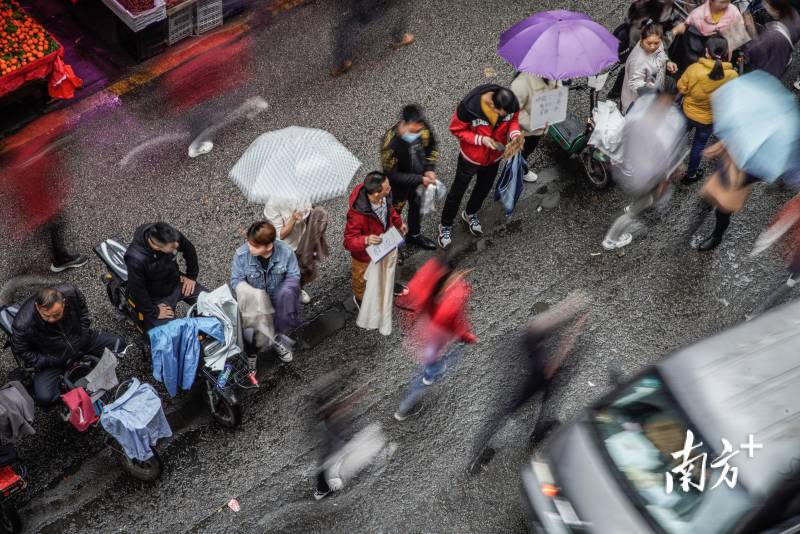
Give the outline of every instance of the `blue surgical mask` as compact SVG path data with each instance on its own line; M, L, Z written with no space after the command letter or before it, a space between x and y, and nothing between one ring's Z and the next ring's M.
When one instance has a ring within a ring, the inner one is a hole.
M421 135L421 133L406 133L401 135L402 140L403 140L408 143L412 143L419 139Z

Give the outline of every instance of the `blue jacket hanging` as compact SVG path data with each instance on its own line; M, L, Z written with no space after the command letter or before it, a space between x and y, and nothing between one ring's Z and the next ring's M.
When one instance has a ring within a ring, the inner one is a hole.
M184 391L190 389L197 373L197 368L201 353L201 348L198 333L203 332L224 344L224 331L221 323L217 318L209 317L175 319L149 331L154 378L163 383L169 393L173 398L177 393L179 385Z
M495 201L501 201L505 209L507 216L510 216L521 195L523 187L523 182L522 178L527 171L527 165L520 152L512 158L506 161L499 178L496 184L494 196Z

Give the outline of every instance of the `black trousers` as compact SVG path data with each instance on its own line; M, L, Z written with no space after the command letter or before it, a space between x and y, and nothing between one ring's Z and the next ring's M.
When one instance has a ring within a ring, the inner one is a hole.
M59 401L60 391L60 379L66 368L66 361L64 366L51 367L36 371L33 378L34 400L38 405L46 407L51 406ZM106 347L111 350L125 348L125 339L117 335L104 332L90 331L90 337L88 342L81 352L101 358Z
M466 206L466 213L473 216L480 210L485 199L491 190L499 168L499 161L489 166L481 166L468 162L463 156L459 154L455 179L448 192L444 205L441 218L441 226L452 226L457 215L463 198L473 177L477 177Z
M408 207L408 213L406 219L409 236L415 236L421 234L421 197L417 193L416 189L413 189L409 192L407 200L398 200L393 202L393 206L402 217L403 208L407 205Z
M530 135L525 137L522 153L523 159L527 162L530 155L534 152L538 145L541 139L541 136L535 135Z
M487 421L477 436L473 446L473 459L481 454L492 438L504 425L505 421L531 400L538 392L543 392L542 404L532 434L538 437L547 428L552 426L551 422L545 419L545 406L549 397L549 382L542 374L541 368L531 366L526 380L518 386L512 398L500 406Z
M180 282L175 290L171 294L164 297L152 298L151 299L156 307L160 304L165 304L174 310L179 302L184 302L191 305L197 303L197 298L201 292L208 291L200 283L196 283L195 288L192 294L188 296L183 296ZM148 330L154 327L163 325L174 319L145 318L145 328Z
M335 29L334 44L334 55L335 67L340 68L346 60L353 60L359 27L365 27L376 20L388 19L389 31L394 42L400 42L406 30L407 25L404 6L401 5L401 0L340 0L337 5L341 15Z

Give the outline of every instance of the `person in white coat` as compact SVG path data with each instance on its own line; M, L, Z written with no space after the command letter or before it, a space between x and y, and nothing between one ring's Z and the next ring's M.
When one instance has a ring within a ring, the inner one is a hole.
M546 132L547 127L532 128L531 115L532 106L535 96L539 93L557 88L562 85L562 81L550 80L525 72L520 72L512 82L511 89L518 99L520 107L519 122L525 139L522 151L522 155L526 162L531 154L535 151L542 137ZM538 180L538 175L530 169L522 179L527 182L534 182Z
M621 94L621 109L624 115L637 98L639 90L646 87L658 91L663 89L667 71L673 73L677 71L677 65L669 60L663 46L664 32L660 24L650 22L644 26L639 43L632 50L625 64L625 77Z
M313 206L309 203L296 202L292 203L268 201L264 208L264 215L267 220L272 223L276 230L278 238L296 252L303 236L306 230L306 222ZM304 304L310 303L311 299L307 292L303 289L300 290L300 301Z

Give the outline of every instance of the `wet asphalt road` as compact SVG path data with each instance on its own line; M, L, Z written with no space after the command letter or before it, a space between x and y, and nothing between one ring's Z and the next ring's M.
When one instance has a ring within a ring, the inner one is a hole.
M527 439L540 406L537 402L522 411L495 437L498 453L488 470L473 478L464 474L471 442L491 408L510 391L521 363L516 336L538 302L553 302L582 287L595 298L590 324L557 380L551 401L543 409L565 421L609 388L608 365L616 361L630 374L675 348L737 323L781 276L782 263L776 256L748 257L754 239L789 194L776 188L757 187L745 210L734 217L724 243L710 254L690 250L680 238L695 205L697 186L677 190L670 212L643 217L649 230L621 253L604 252L599 241L626 200L619 191L593 192L574 162L559 162L555 146L545 142L533 165L542 171L540 184L530 186L509 222L490 201L483 208L486 237L475 244L466 262L474 288L471 312L479 343L469 349L454 375L432 390L421 416L399 424L391 417L413 370L410 348L400 329L400 311L391 337L359 330L352 319L317 346L299 353L291 366L271 365L263 388L247 400L242 428L228 432L209 423L202 413L181 425L176 437L160 449L167 465L161 479L151 486L126 479L102 445L99 430L81 436L63 426L54 414L38 414L38 434L22 442L21 452L31 468L32 500L22 511L29 531L54 532L518 532L525 529L516 473L528 454ZM408 20L418 42L402 52L387 50L388 34L377 25L362 38L361 54L351 74L333 81L327 75L333 7L319 1L281 17L256 36L258 54L250 64L252 81L202 106L201 113L222 115L253 95L265 97L271 109L254 120L229 127L216 138L213 153L190 161L179 142L139 157L132 168L122 169L117 163L133 147L153 137L185 129L191 118L167 114L159 80L123 98L119 105L82 122L67 150L74 189L70 212L70 241L84 253L109 235L128 241L137 224L158 219L170 221L196 243L201 260L201 282L212 288L226 282L233 250L241 241L239 230L259 215L259 207L248 205L225 176L240 154L259 133L295 124L330 130L365 163L361 171L377 168L379 141L404 103L422 103L441 141L440 177L451 182L458 146L446 129L457 100L475 85L489 81L508 82L513 71L493 53L501 30L535 10L562 7L585 11L611 29L623 18L619 2L488 2L431 1L417 4ZM376 466L339 494L318 503L311 498L319 444L312 425L309 384L333 368L348 372L353 385L369 383L355 427L378 421L399 448L388 464ZM324 203L332 218L328 236L333 249L319 280L308 289L315 301L306 310L307 319L340 306L349 298L349 255L340 247L346 208L344 198ZM84 289L97 327L133 333L113 316L100 281L103 267L94 256L88 267L62 277ZM120 374L152 380L149 364L136 352L122 363ZM411 256L399 273L406 280L428 255ZM18 268L16 248L0 257L3 273ZM235 496L241 503L241 512L230 512L224 503ZM3 352L3 370L10 370L11 354ZM437 221L431 217L424 226L432 236ZM572 108L583 114L586 104L577 99ZM460 227L455 239L470 239Z

